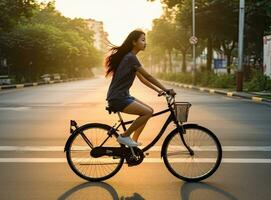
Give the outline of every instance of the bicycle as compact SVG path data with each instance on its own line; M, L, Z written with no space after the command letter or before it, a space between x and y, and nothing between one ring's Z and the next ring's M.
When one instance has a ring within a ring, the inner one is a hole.
M167 136L163 142L160 155L167 169L176 177L185 181L194 182L203 180L211 176L218 168L222 159L222 147L217 137L208 129L197 124L187 123L188 113L191 106L190 102L175 102L175 97L163 92L160 96L165 96L167 102L168 108L159 112L153 114L153 117L169 112L170 114L164 124L157 136L146 146L142 149L135 147L127 147L123 144L119 144L116 140L119 135L118 133L120 125L125 132L127 124L131 124L134 120L124 122L120 112L113 112L118 114L120 120L112 126L99 123L89 123L79 127L75 121L71 119L70 130L71 134L66 143L64 149L68 163L75 174L84 179L90 181L102 181L110 178L116 174L121 168L125 161L130 166L136 166L143 162L145 155L144 153L154 146L164 133L169 124L172 122L177 126ZM106 107L110 115L113 111L108 107Z

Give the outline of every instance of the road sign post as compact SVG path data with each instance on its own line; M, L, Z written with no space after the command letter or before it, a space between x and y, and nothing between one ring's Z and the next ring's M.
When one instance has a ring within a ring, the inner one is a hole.
M195 0L192 0L192 22L193 26L192 35L193 33L192 39L195 38ZM195 52L196 54L195 49L195 45L196 43L191 44L193 45L193 64L192 73L193 75L196 68L196 59Z
M235 89L238 91L242 91L243 89L243 53L243 45L244 29L244 25L245 7L245 0L240 0L239 11L239 30L238 47L238 67L236 79L237 88Z

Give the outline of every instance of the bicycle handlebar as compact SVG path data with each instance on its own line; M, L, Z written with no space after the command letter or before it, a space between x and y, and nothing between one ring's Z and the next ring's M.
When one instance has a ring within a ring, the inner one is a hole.
M160 94L158 94L158 97L163 96L165 96L168 103L170 104L172 100L172 103L176 102L175 101L175 95L171 95L170 92L171 91L166 91L168 92L163 92Z

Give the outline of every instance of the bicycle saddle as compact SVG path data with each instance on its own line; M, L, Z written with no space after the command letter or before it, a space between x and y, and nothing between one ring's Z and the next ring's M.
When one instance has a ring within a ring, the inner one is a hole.
M110 115L112 112L115 113L117 112L113 110L108 106L107 105L105 109L109 112Z

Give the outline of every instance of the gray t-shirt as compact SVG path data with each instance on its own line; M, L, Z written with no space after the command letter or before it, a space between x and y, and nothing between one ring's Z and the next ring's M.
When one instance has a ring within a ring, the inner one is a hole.
M112 78L111 83L108 90L106 100L109 101L113 99L119 99L124 98L130 96L129 90L132 85L135 78L136 72L139 67L141 67L141 65L136 56L131 52L129 52L124 56L119 65Z

